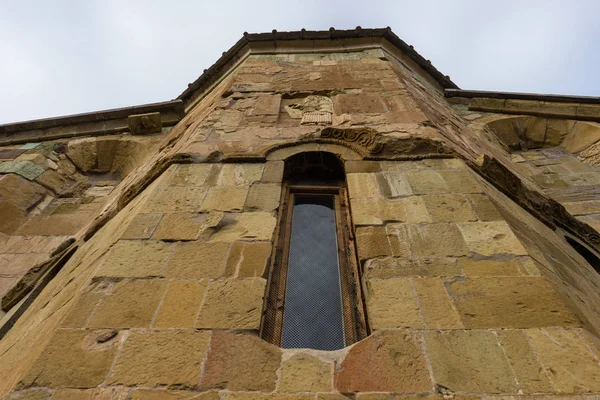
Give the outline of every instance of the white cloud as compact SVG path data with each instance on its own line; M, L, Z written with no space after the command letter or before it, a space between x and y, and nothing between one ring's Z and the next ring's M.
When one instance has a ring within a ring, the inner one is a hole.
M80 2L61 0L53 2L0 2L0 50L3 54L0 70L0 123L69 114L173 99L239 39L244 31L257 32L280 30L318 29L391 26L395 33L407 42L463 88L572 94L600 96L600 79L596 76L600 58L600 26L597 22L600 6L597 1L509 0L498 2L466 0L420 2L392 0L354 1L328 1L306 0L302 2L264 1L196 1L188 0L168 1L115 0Z

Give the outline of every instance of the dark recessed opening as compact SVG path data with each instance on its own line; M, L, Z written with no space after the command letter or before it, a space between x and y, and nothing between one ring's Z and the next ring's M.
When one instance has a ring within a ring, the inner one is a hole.
M581 244L577 241L567 236L564 236L569 244L596 270L596 272L600 273L600 259L591 251L585 246Z

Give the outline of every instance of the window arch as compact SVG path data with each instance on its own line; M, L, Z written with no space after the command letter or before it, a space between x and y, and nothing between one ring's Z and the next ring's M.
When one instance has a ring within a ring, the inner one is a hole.
M261 335L265 340L285 348L311 348L321 350L337 350L366 337L366 326L360 284L360 279L347 200L344 166L334 154L322 152L305 152L289 157L285 162L283 187L276 241L273 253L261 330Z

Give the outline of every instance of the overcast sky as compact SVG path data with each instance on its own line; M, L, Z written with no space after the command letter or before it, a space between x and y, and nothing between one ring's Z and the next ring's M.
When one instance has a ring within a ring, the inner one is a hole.
M372 0L368 2L327 0L279 1L244 0L198 1L56 0L52 1L0 0L0 124L70 114L170 100L178 95L241 37L244 31L253 32L296 30L325 30L332 26L339 29L391 27L398 36L408 43L463 89L515 91L600 96L600 0L532 1L445 0L435 1Z

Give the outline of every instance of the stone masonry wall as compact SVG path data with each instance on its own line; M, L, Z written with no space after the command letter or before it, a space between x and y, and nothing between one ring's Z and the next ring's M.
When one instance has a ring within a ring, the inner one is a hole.
M120 189L140 187L138 195L82 246L0 344L0 371L10 378L0 388L16 399L356 399L360 400L434 398L478 399L549 398L593 399L600 394L600 354L596 298L589 294L599 279L587 264L551 231L474 173L461 158L366 160L349 145L320 143L313 139L323 126L372 128L385 138L402 141L420 138L443 141L462 158L490 146L467 133L449 138L429 108L451 114L451 109L426 98L433 89L398 71L380 50L354 53L250 56L231 77L175 127L155 153L131 173ZM329 151L343 159L371 336L336 352L279 348L258 337L273 237L276 226L285 158L302 151ZM135 181L168 153L186 161L172 164L147 186ZM242 154L267 154L260 162L235 161ZM38 337L27 347L20 337ZM280 144L290 145L275 151L264 150ZM18 372L8 371L12 362Z

